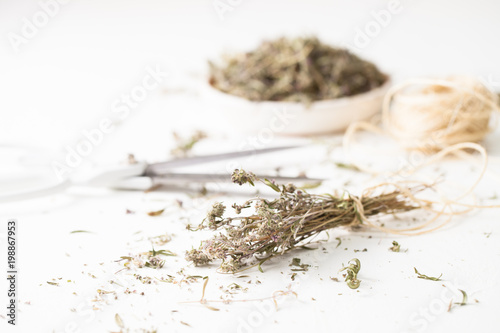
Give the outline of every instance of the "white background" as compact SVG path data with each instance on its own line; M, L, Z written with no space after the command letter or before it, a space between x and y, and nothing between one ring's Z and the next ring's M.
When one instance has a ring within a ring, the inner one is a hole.
M285 290L291 282L288 264L295 255L314 267L291 285L298 296L280 300L279 311L258 308L257 303L212 304L222 310L214 313L198 304L188 305L177 302L200 299L202 282L180 287L167 284L143 285L128 272L119 276L121 283L147 295L126 295L117 287L118 300L96 303L96 311L85 302L96 295L96 289L110 289L109 281L120 266L112 261L123 255L149 250L148 237L166 232L176 234L167 247L180 255L177 259L168 258L164 270L137 274L164 276L186 266L181 254L202 239L185 231L186 216L198 224L212 200L242 200L218 196L192 201L186 194L158 193L153 194L74 190L62 195L0 206L0 220L12 217L19 219L20 307L18 332L62 332L72 322L83 332L119 331L113 317L118 312L130 330L158 328L159 332L189 331L332 331L441 332L498 331L500 260L498 210L484 210L456 220L450 227L430 235L397 238L407 253L394 253L387 251L394 237L373 231L356 232L334 231L322 250L295 253L269 265L265 274L249 270L252 281L259 279L263 284L248 284L249 292L234 296L239 299L268 298L274 291ZM207 59L215 59L221 52L251 48L264 38L316 34L326 43L351 46L358 55L374 61L397 81L416 76L454 73L474 75L500 91L500 50L498 40L500 3L495 1L430 1L400 0L400 11L365 45L356 45L356 36L375 20L372 13L388 9L388 1L241 1L221 19L210 0L198 1L72 1L59 7L58 13L16 50L9 40L12 33L20 35L26 18L29 22L41 9L37 1L1 1L0 7L0 145L37 145L57 155L82 138L81 131L95 128L101 119L109 115L114 102L141 82L148 68L158 66L170 75L85 159L84 166L123 160L128 152L148 161L166 158L172 146L172 130L188 134L197 128L209 132L212 138L196 147L197 154L236 149L246 138L224 130L225 120L211 116L211 109L194 90L177 91L204 77ZM364 186L364 176L319 164L326 152L320 146L306 151L263 157L250 165L282 165L284 160L311 175L332 178L323 189L341 188L348 180L357 191ZM362 259L361 286L358 292L329 279L354 256ZM215 300L223 293L218 287L249 280L216 274L215 267L200 270L187 265L186 272L195 275L211 275L206 297ZM499 193L494 177L487 179L477 197L482 200ZM446 311L449 301L461 301L456 288L468 291L470 305ZM414 266L429 276L443 274L443 283L415 279ZM498 132L489 136L485 143L491 154L498 154ZM169 206L166 214L153 219L144 212ZM462 165L460 178L467 179L475 170ZM185 210L174 208L177 197L185 201ZM62 278L59 288L46 283L54 278ZM78 229L91 230L94 234L69 234ZM223 166L211 166L211 170L224 172ZM125 215L126 208L137 211L136 215ZM4 158L0 163L5 166L12 162ZM335 237L343 238L339 249ZM366 247L369 252L352 252ZM271 144L287 142L277 138ZM3 283L0 299L5 299ZM243 328L243 322L256 325Z

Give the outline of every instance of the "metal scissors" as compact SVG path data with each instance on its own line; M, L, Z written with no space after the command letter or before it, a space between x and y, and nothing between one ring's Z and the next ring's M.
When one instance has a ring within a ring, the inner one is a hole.
M61 180L56 183L26 190L14 191L7 193L0 193L0 202L15 201L45 196L63 191L72 186L108 187L113 189L130 190L146 190L157 186L193 183L230 182L231 178L229 174L201 173L187 173L177 171L185 167L192 166L211 162L227 160L261 154L276 152L301 147L299 146L281 146L276 147L232 152L176 159L151 164L140 162L130 164L116 165L106 168L95 170L83 180L75 180L70 178ZM282 182L313 182L322 180L302 176L292 177L257 175L260 179L267 178Z

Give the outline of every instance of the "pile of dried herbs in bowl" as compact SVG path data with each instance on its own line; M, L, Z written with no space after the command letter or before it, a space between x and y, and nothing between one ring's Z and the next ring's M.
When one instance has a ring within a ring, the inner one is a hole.
M369 192L362 196L356 196L346 193L340 196L325 194L311 194L290 184L280 186L271 181L257 179L254 174L237 169L233 173L232 178L233 182L241 185L245 183L252 185L259 180L277 192L279 196L273 200L261 198L253 198L240 205L234 203L232 207L237 215L252 207L254 212L246 216L224 217L226 207L220 202L215 203L197 230L206 228L220 232L211 239L202 242L199 248L186 252L186 259L198 266L208 264L213 261L221 261L220 271L233 274L246 266L258 264L259 268L264 261L300 246L323 231L342 226L358 225L366 221L368 217L396 214L424 207L422 201L416 200L412 194L425 189L424 185L404 190L396 188L385 192Z
M254 51L226 56L220 64L209 63L210 67L210 75L209 82L211 86L223 92L244 98L251 101L278 101L301 102L308 104L315 101L330 100L364 93L381 86L388 80L388 76L384 74L372 63L362 59L343 48L337 48L323 44L316 38L283 38L262 42Z

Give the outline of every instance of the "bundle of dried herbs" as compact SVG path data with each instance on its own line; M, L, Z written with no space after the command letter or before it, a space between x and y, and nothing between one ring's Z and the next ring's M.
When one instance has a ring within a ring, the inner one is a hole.
M224 92L254 101L289 101L309 103L315 101L332 99L366 92L382 85L389 78L384 74L372 63L361 59L345 49L332 47L321 43L317 38L282 38L272 41L265 41L253 51L224 57L220 66L210 62L210 85Z
M397 188L388 192L357 197L346 193L340 196L325 194L321 195L311 194L297 188L292 184L278 186L274 181L256 179L255 174L236 169L233 173L232 178L233 182L241 185L247 183L252 185L259 180L280 194L276 199L252 198L241 205L235 204L232 207L238 215L244 210L253 207L255 213L239 217L223 217L226 207L220 202L216 202L205 218L196 230L207 229L223 231L211 239L202 242L199 248L186 252L186 259L197 265L204 265L216 260L221 260L220 271L225 272L236 272L246 265L254 264L256 259L259 265L270 258L302 245L320 232L341 226L347 226L362 223L363 218L383 214L392 214L409 211L421 207L408 196Z

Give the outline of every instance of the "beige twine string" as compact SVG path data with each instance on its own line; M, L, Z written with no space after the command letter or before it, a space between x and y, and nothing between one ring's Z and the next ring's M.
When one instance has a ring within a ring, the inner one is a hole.
M404 149L431 150L437 151L458 143L469 142L477 142L483 139L491 130L489 126L491 114L494 110L498 110L498 96L487 89L482 83L475 79L461 76L444 79L413 79L392 87L383 100L382 117L385 131L399 143ZM411 87L415 89L407 89Z
M490 91L480 81L468 77L456 76L444 79L412 79L391 88L384 98L382 113L383 129L367 122L353 123L347 130L343 141L346 154L353 164L361 170L375 175L380 172L354 161L350 153L351 143L356 132L363 130L389 136L405 149L411 151L418 150L430 156L425 162L414 168L412 172L437 162L448 155L454 155L462 159L471 158L469 153L476 152L481 156L481 172L473 184L461 194L453 199L442 198L438 201L418 199L407 186L402 186L402 183L384 183L366 190L360 198L354 198L361 220L370 226L386 232L405 235L416 235L431 232L440 228L447 224L453 216L466 213L476 208L498 208L500 205L483 206L458 202L472 193L487 171L488 155L485 149L475 142L482 140L491 130L490 121L493 111L499 111L498 96ZM361 203L362 196L370 194L376 189L386 186L393 186L420 207L435 214L431 219L415 227L404 229L395 229L383 227L371 221L364 215ZM427 228L444 215L446 220L433 228ZM443 209L433 210L432 205L441 205ZM465 207L460 211L453 211L456 206Z

